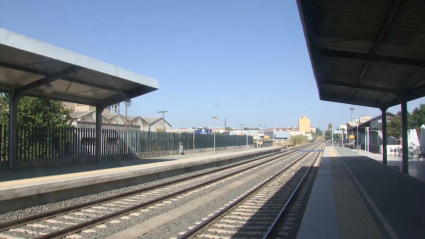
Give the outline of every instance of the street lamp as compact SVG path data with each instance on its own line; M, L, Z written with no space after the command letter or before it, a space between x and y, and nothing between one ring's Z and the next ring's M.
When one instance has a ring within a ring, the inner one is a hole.
M240 132L242 136L242 126L246 124L239 124L241 127L241 131Z
M355 108L354 107L350 107L351 113L351 117L350 121L352 124L353 120L353 111ZM357 138L356 137L355 142L357 142ZM354 148L354 143L353 145L353 150Z
M259 132L258 130L257 135L257 148L259 148L259 141L258 143L259 136ZM262 125L259 125L259 129L260 130Z
M163 117L163 126L164 132L166 132L165 125L165 113L169 112L164 110L162 111L158 111L158 113L162 113L163 115L162 119Z
M54 89L51 83L48 83L44 85L43 88L44 93L49 94L51 94L54 90Z
M248 148L248 131L247 129L246 138L246 148Z
M216 142L215 137L215 129L213 133L214 135L214 154L216 154L215 145ZM214 123L214 129L216 126L216 121L217 117L213 117Z
M125 102L124 100L125 110L125 137L127 146L126 149L128 149L128 139L127 124L128 119L127 117L128 107L130 107L132 103L131 100L126 100Z
M225 129L224 127L224 132L226 132L227 128L226 122L226 118L230 117L231 116L226 116L224 119Z

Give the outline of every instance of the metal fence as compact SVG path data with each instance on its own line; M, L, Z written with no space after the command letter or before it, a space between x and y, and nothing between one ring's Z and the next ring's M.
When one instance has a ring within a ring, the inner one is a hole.
M22 125L18 125L18 160L43 159L69 157L77 157L95 155L96 139L96 130L92 128L58 127L57 128L41 127L33 127ZM126 131L124 130L102 129L101 140L102 144L100 152L104 155L134 153L166 151L178 150L181 141L185 150L189 149L212 148L214 145L214 135L210 134L206 135L187 133L146 132L130 130ZM216 147L223 147L247 145L253 145L253 137L240 136L234 135L216 135ZM6 161L9 157L9 142L8 138L9 129L8 125L0 125L0 139L1 161Z

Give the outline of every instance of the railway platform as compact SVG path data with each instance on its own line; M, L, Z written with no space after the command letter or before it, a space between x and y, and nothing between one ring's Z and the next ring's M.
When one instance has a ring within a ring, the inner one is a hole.
M87 195L104 191L160 179L211 167L220 166L263 155L281 151L281 147L271 147L267 148L231 149L233 150L219 151L216 155L212 152L196 153L185 155L175 155L152 158L112 162L104 162L100 164L92 164L46 168L42 169L31 169L14 172L0 172L0 213L19 209L35 205L40 205L80 196Z
M338 147L326 147L302 221L297 238L301 239L316 238L393 238L425 238L425 184L420 180L366 156L361 155L350 149Z

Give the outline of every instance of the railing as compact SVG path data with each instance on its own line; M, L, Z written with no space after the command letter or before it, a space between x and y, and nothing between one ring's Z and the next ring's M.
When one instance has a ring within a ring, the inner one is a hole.
M33 127L22 125L18 125L18 160L45 159L50 159L66 157L78 157L95 155L96 141L96 130L92 128L59 127L55 128L43 127ZM210 134L206 135L187 133L145 132L130 130L126 130L102 129L101 140L102 143L101 150L102 155L106 155L136 153L166 151L178 150L181 141L185 150L191 149L210 148L214 147L214 135ZM242 146L247 144L247 137L234 135L216 135L216 147ZM0 125L0 146L1 154L0 161L7 161L9 157L9 130L8 125ZM248 136L248 145L253 145L253 136Z

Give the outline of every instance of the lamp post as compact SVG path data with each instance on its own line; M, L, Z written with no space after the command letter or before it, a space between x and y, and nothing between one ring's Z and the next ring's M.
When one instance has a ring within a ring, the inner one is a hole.
M239 124L241 127L241 131L240 132L242 136L242 126L246 124Z
M213 133L214 135L214 154L216 154L215 145L216 142L215 137L215 129ZM214 123L214 129L216 126L216 124L215 124L217 117L213 117Z
M358 154L358 127L359 121L358 123L356 119L356 126L357 130L356 128L357 133L355 134L357 134L356 137L356 149Z
M248 131L247 129L246 138L246 148L248 148Z
M259 132L258 130L257 137L257 148L259 148L259 141L258 143L259 136ZM259 125L259 130L260 130L262 125Z
M165 125L165 113L169 112L168 111L162 110L163 111L158 111L158 113L162 113L163 115L162 119L163 117L163 126L164 132L166 132Z
M126 149L128 149L128 140L127 125L127 121L128 121L127 117L128 107L130 107L132 103L131 100L126 100L125 102L124 100L125 110L125 137L127 146Z
M355 108L354 107L350 107L351 113L351 117L350 122L354 121L353 120L353 111ZM357 139L357 137L355 140L356 143ZM353 145L353 150L354 148L354 143Z
M227 128L226 122L226 118L230 117L231 116L226 116L224 119L224 126L225 124L224 132L226 132Z

